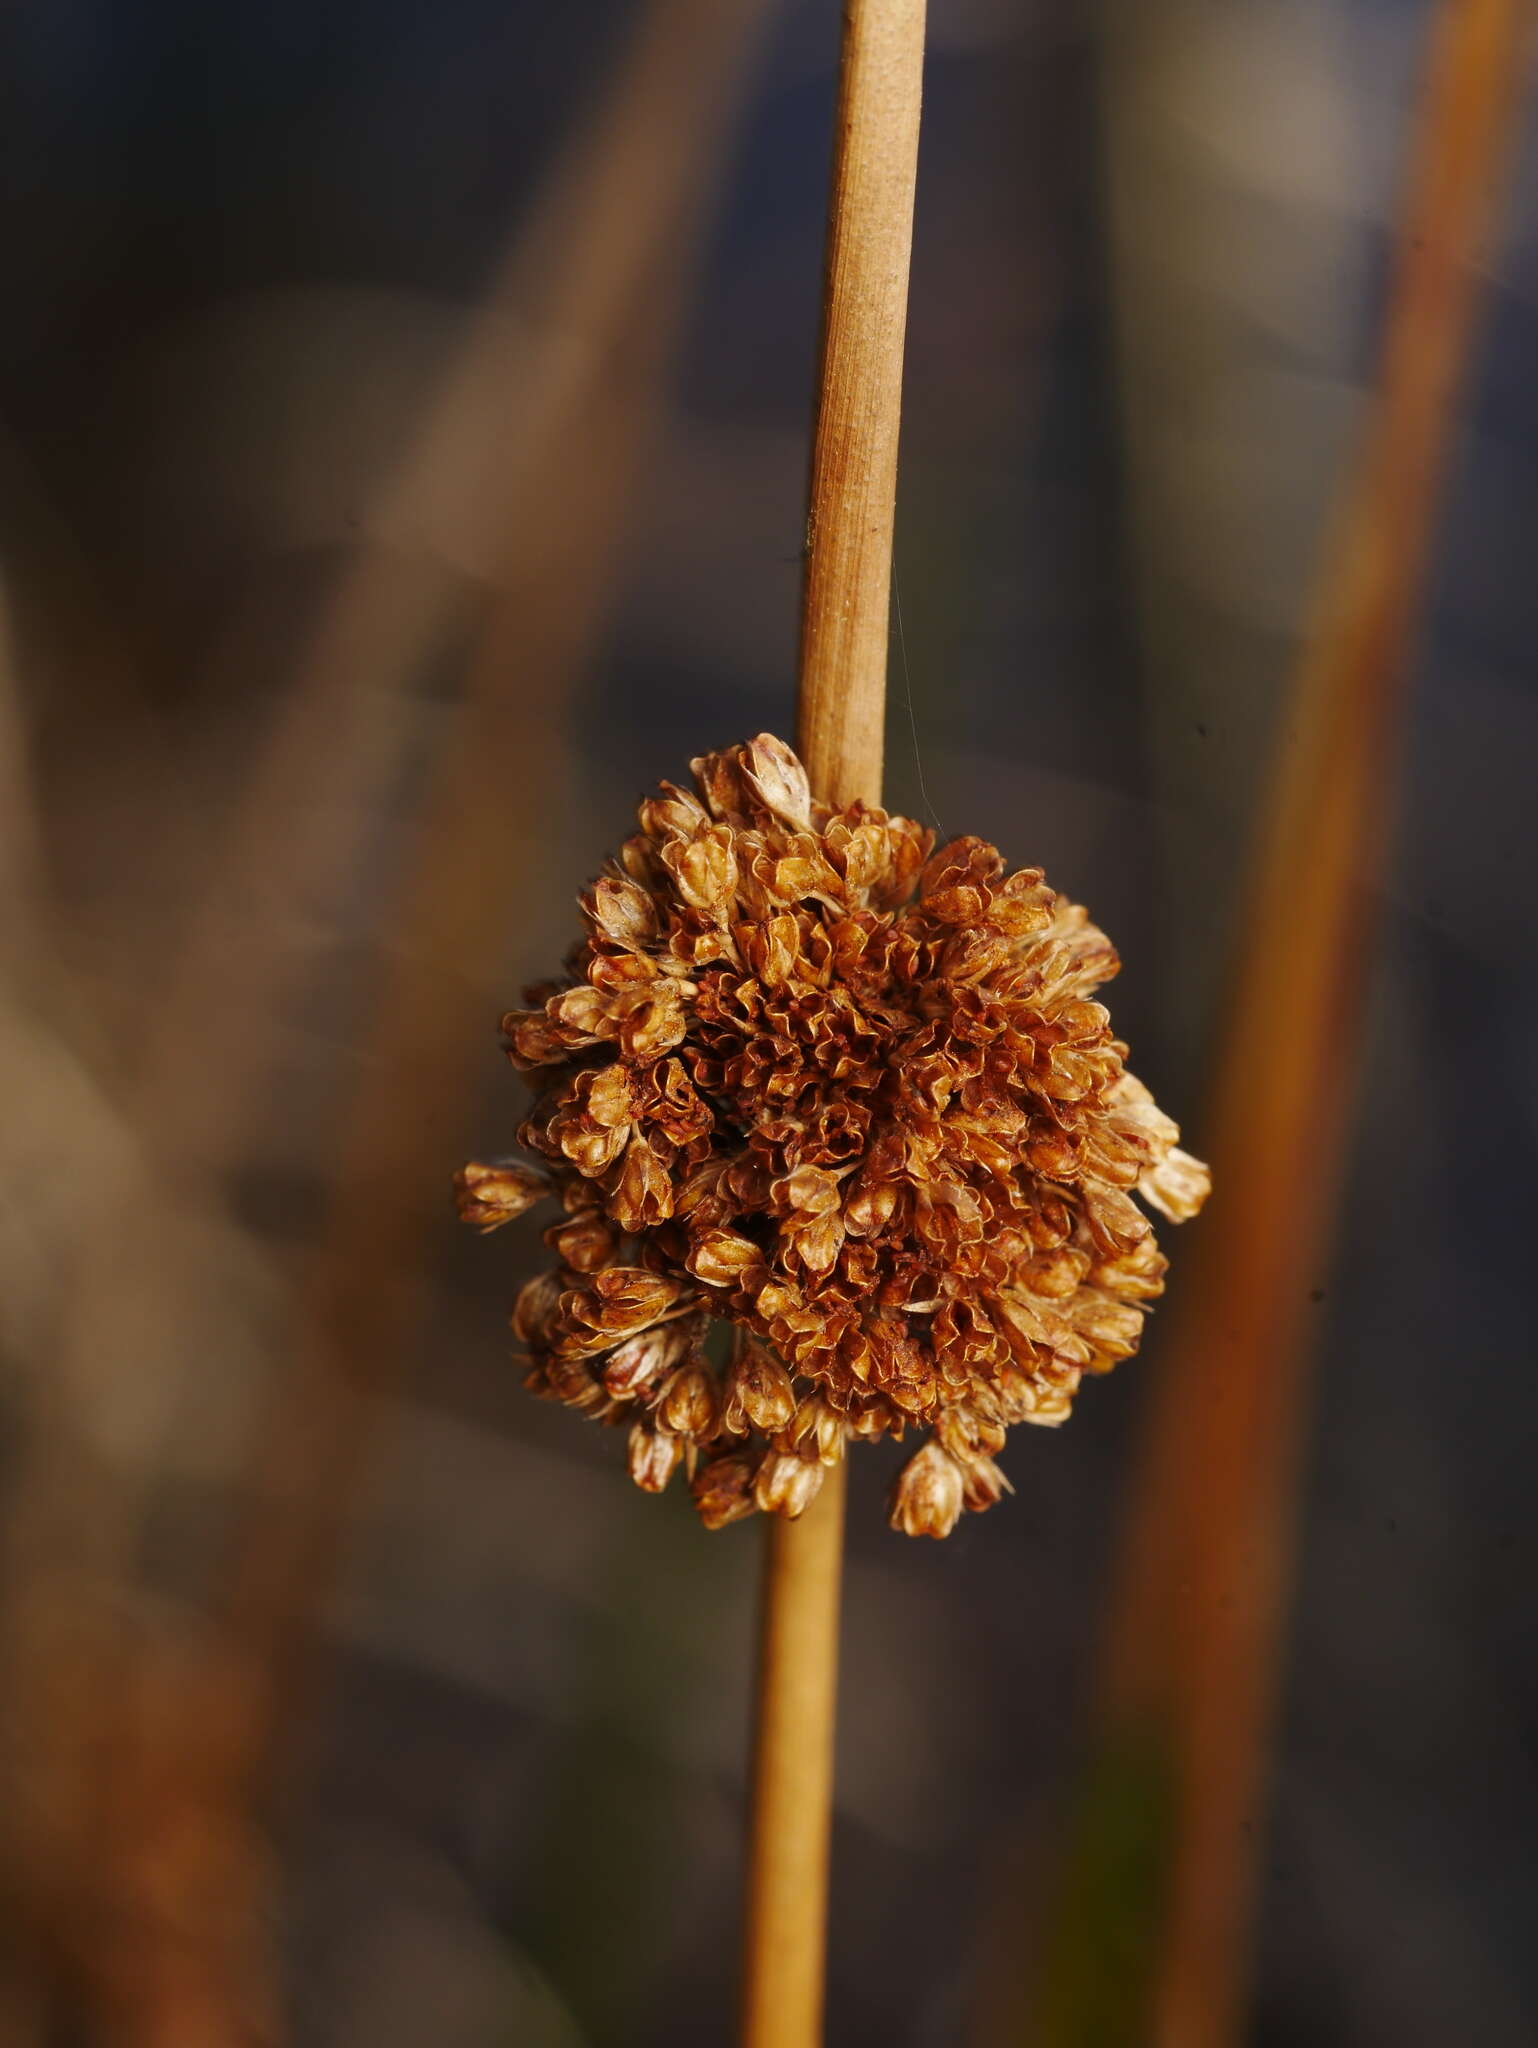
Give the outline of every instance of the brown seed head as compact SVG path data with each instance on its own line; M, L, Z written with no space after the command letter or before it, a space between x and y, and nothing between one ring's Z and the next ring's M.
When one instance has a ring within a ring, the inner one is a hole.
M687 1456L700 1515L715 1527L750 1511L801 1513L849 1440L931 1432L898 1481L893 1525L935 1535L1008 1490L995 1459L1011 1425L1061 1423L1082 1380L1131 1355L1166 1268L1141 1201L1175 1221L1195 1213L1207 1191L1206 1169L1177 1148L1178 1130L1131 1073L1097 993L1118 969L1114 949L1081 908L1055 895L1036 868L1009 873L994 847L967 836L934 851L927 831L875 807L820 804L791 750L767 735L694 762L695 795L667 784L639 807L639 829L580 900L585 932L564 981L543 986L503 1022L510 1053L539 1091L520 1136L540 1167L470 1166L461 1177L463 1213L486 1228L550 1191L567 1212L547 1233L557 1270L524 1288L514 1317L537 1391L605 1421L632 1413L631 1471L651 1491ZM711 1318L735 1326L731 1361L719 1375L698 1344Z

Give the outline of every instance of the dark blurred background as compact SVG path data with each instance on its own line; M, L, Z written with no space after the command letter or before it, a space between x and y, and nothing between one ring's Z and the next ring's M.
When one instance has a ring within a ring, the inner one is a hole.
M73 0L10 18L1 68L7 313L0 342L5 1161L1 1201L10 1985L0 2018L19 2042L241 2040L219 1972L296 2048L662 2048L731 2038L758 1526L705 1536L682 1499L634 1492L613 1440L522 1394L504 1309L542 1253L533 1223L488 1241L458 1235L444 1189L461 1157L510 1145L524 1095L498 1054L496 1018L567 946L574 895L655 779L761 728L789 735L837 19L832 0L127 7ZM1204 1092L1257 812L1374 356L1429 25L1421 0L933 0L900 482L888 783L893 808L993 840L1092 908L1124 955L1113 1011L1143 1074L1201 1151ZM1504 184L1415 655L1393 849L1370 934L1366 1039L1344 1202L1315 1295L1312 1424L1262 1873L1250 2043L1519 2047L1537 2032L1530 1247L1538 1131L1533 784L1538 768L1538 127L1527 117ZM1010 1443L1017 1498L932 1547L887 1532L881 1452L854 1460L828 2035L838 2045L1034 2041L1029 1968L1061 1877L1063 1819L1084 1761L1125 1475L1161 1364L1157 1319L1143 1356L1087 1392L1070 1428ZM123 1679L141 1635L197 1646L230 1613L281 1683L255 1677ZM81 1807L80 1786L128 1726L131 1755ZM207 1820L208 1784L261 1822Z

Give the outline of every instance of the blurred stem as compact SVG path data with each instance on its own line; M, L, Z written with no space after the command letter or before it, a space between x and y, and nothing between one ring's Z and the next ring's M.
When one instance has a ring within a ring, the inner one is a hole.
M552 768L562 754L564 707L599 634L634 477L658 404L719 161L765 0L652 0L599 110L557 214L559 264L546 284L551 325L576 367L551 387L522 471L519 516L506 537L496 602L469 670L462 727L438 764L422 819L416 866L395 908L390 966L374 1013L378 1022L347 1121L327 1228L309 1280L296 1368L279 1392L257 1460L251 1515L236 1547L227 1611L231 1630L279 1678L302 1649L317 1595L334 1567L373 1399L394 1385L420 1307L427 1243L444 1210L443 1159L475 1081L472 1050L485 1029L483 979L506 940L509 876L538 887L552 811Z
M850 0L845 7L835 132L818 401L810 484L797 741L817 795L831 802L879 802L883 750L889 598L903 355L920 111L925 12L923 0ZM822 2031L845 1467L828 1472L819 1496L800 1521L771 1520L766 1560L744 1960L743 2039L747 2048L815 2048Z
M234 1862L258 1898L267 1882L255 1820L280 1741L293 1723L310 1635L342 1552L356 1479L380 1396L398 1383L417 1321L431 1248L491 1006L485 985L507 943L509 876L540 885L571 688L600 631L636 468L658 406L700 230L766 0L652 0L514 263L550 339L524 367L516 475L507 476L495 593L454 731L435 762L347 1119L330 1211L300 1299L293 1345L252 1448L249 1494L233 1540L222 1607L194 1680L155 1685L177 1654L128 1623L113 1592L130 1576L141 1501L124 1463L108 1464L97 1413L121 1405L122 1305L141 1298L151 1251L174 1241L175 1212L120 1198L118 1228L89 1241L90 1262L71 1289L0 1555L0 1592L13 1682L1 1756L14 1815L0 1873L34 1909L15 1968L114 2041L246 2040L248 2011L264 2002L266 1912L206 1913L207 1896L229 1902ZM234 892L211 895L161 1007L136 1105L154 1153L176 1164L202 1145L205 1094L186 1075L216 1071L233 1094L222 984L269 994L261 978L241 980L250 922L230 909L265 879L286 915L269 913L273 937L332 859L326 830L294 836L288 778L316 754L352 793L381 779L349 757L361 727L355 685L374 654L421 643L431 609L372 574L354 587L300 681L298 710L260 771L227 864ZM440 471L454 436L432 432L406 483ZM145 1683L142 1714L124 1712L125 1669ZM282 852L275 883L261 856Z
M1528 10L1521 0L1446 0L1433 29L1424 102L1383 343L1379 394L1326 566L1310 645L1280 725L1286 737L1262 830L1208 1129L1216 1192L1164 1332L1157 1400L1130 1516L1110 1645L1108 1716L1099 1758L1138 1754L1172 1797L1155 1961L1136 2038L1158 2048L1224 2048L1239 2036L1246 1991L1263 1769L1286 1596L1307 1361L1304 1339L1310 1285L1327 1247L1334 1194L1344 1162L1366 980L1371 892L1386 840L1411 643L1477 298L1476 263L1511 125ZM1062 2048L1109 2039L1084 2003L1054 1998L1069 1920L1107 1925L1127 1903L1123 1874L1102 1859L1086 1866L1080 1841L1038 2037Z

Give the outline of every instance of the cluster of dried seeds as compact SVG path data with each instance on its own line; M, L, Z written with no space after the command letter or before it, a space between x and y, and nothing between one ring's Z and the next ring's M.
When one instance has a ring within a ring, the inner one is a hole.
M544 1164L470 1164L459 1175L461 1215L487 1230L552 1197L564 1212L545 1234L558 1263L524 1287L514 1317L534 1392L628 1429L632 1477L655 1492L683 1465L701 1518L714 1529L756 1510L799 1515L851 1440L927 1432L896 1482L891 1521L907 1534L947 1535L963 1508L985 1509L1010 1488L995 1460L1012 1423L1061 1423L1084 1373L1103 1373L1134 1351L1167 1266L1133 1193L1175 1221L1193 1215L1208 1191L1206 1168L1176 1147L1177 1128L1130 1073L1095 990L1118 969L1115 950L1084 912L971 836L931 852L931 833L874 807L819 804L794 753L765 735L693 763L697 796L669 784L639 806L640 829L580 900L586 931L561 982L536 989L503 1023L511 1058L543 1091L518 1137ZM712 1324L728 1325L729 1354L718 1369L705 1348Z

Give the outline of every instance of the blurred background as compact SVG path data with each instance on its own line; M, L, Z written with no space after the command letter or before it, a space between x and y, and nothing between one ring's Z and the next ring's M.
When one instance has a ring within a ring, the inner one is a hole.
M534 1221L485 1241L458 1232L446 1186L461 1158L508 1148L525 1099L497 1049L497 1016L566 950L576 895L654 780L762 728L789 735L838 10L831 0L618 0L208 8L80 1L12 16L4 31L6 321L0 339L0 1026L6 1105L0 1208L1 2041L398 2048L679 2048L731 2039L759 1526L703 1534L683 1497L637 1494L613 1439L523 1395L504 1311L543 1253ZM908 353L887 782L893 808L995 841L1090 907L1123 952L1113 1015L1199 1153L1256 833L1375 366L1433 26L1430 0L933 0ZM1538 756L1538 131L1526 96L1501 159L1462 387L1381 795L1392 821L1337 1042L1350 1117L1321 1129L1321 1243L1304 1247L1309 1427L1284 1477L1296 1547L1266 1785L1233 1852L1255 1875L1253 1963L1236 2042L1515 2048L1538 2035L1530 1246L1538 1149L1538 872L1530 813ZM1187 1251L1213 1217L1178 1235L1164 1328L1056 1434L1017 1432L1006 1460L1018 1497L932 1547L887 1532L883 1452L853 1465L827 2037L835 2044L1129 2044L1159 1925L1134 1881L1164 1823L1133 1784L1129 1885L1086 1874L1081 1825L1140 1449L1155 1416Z

